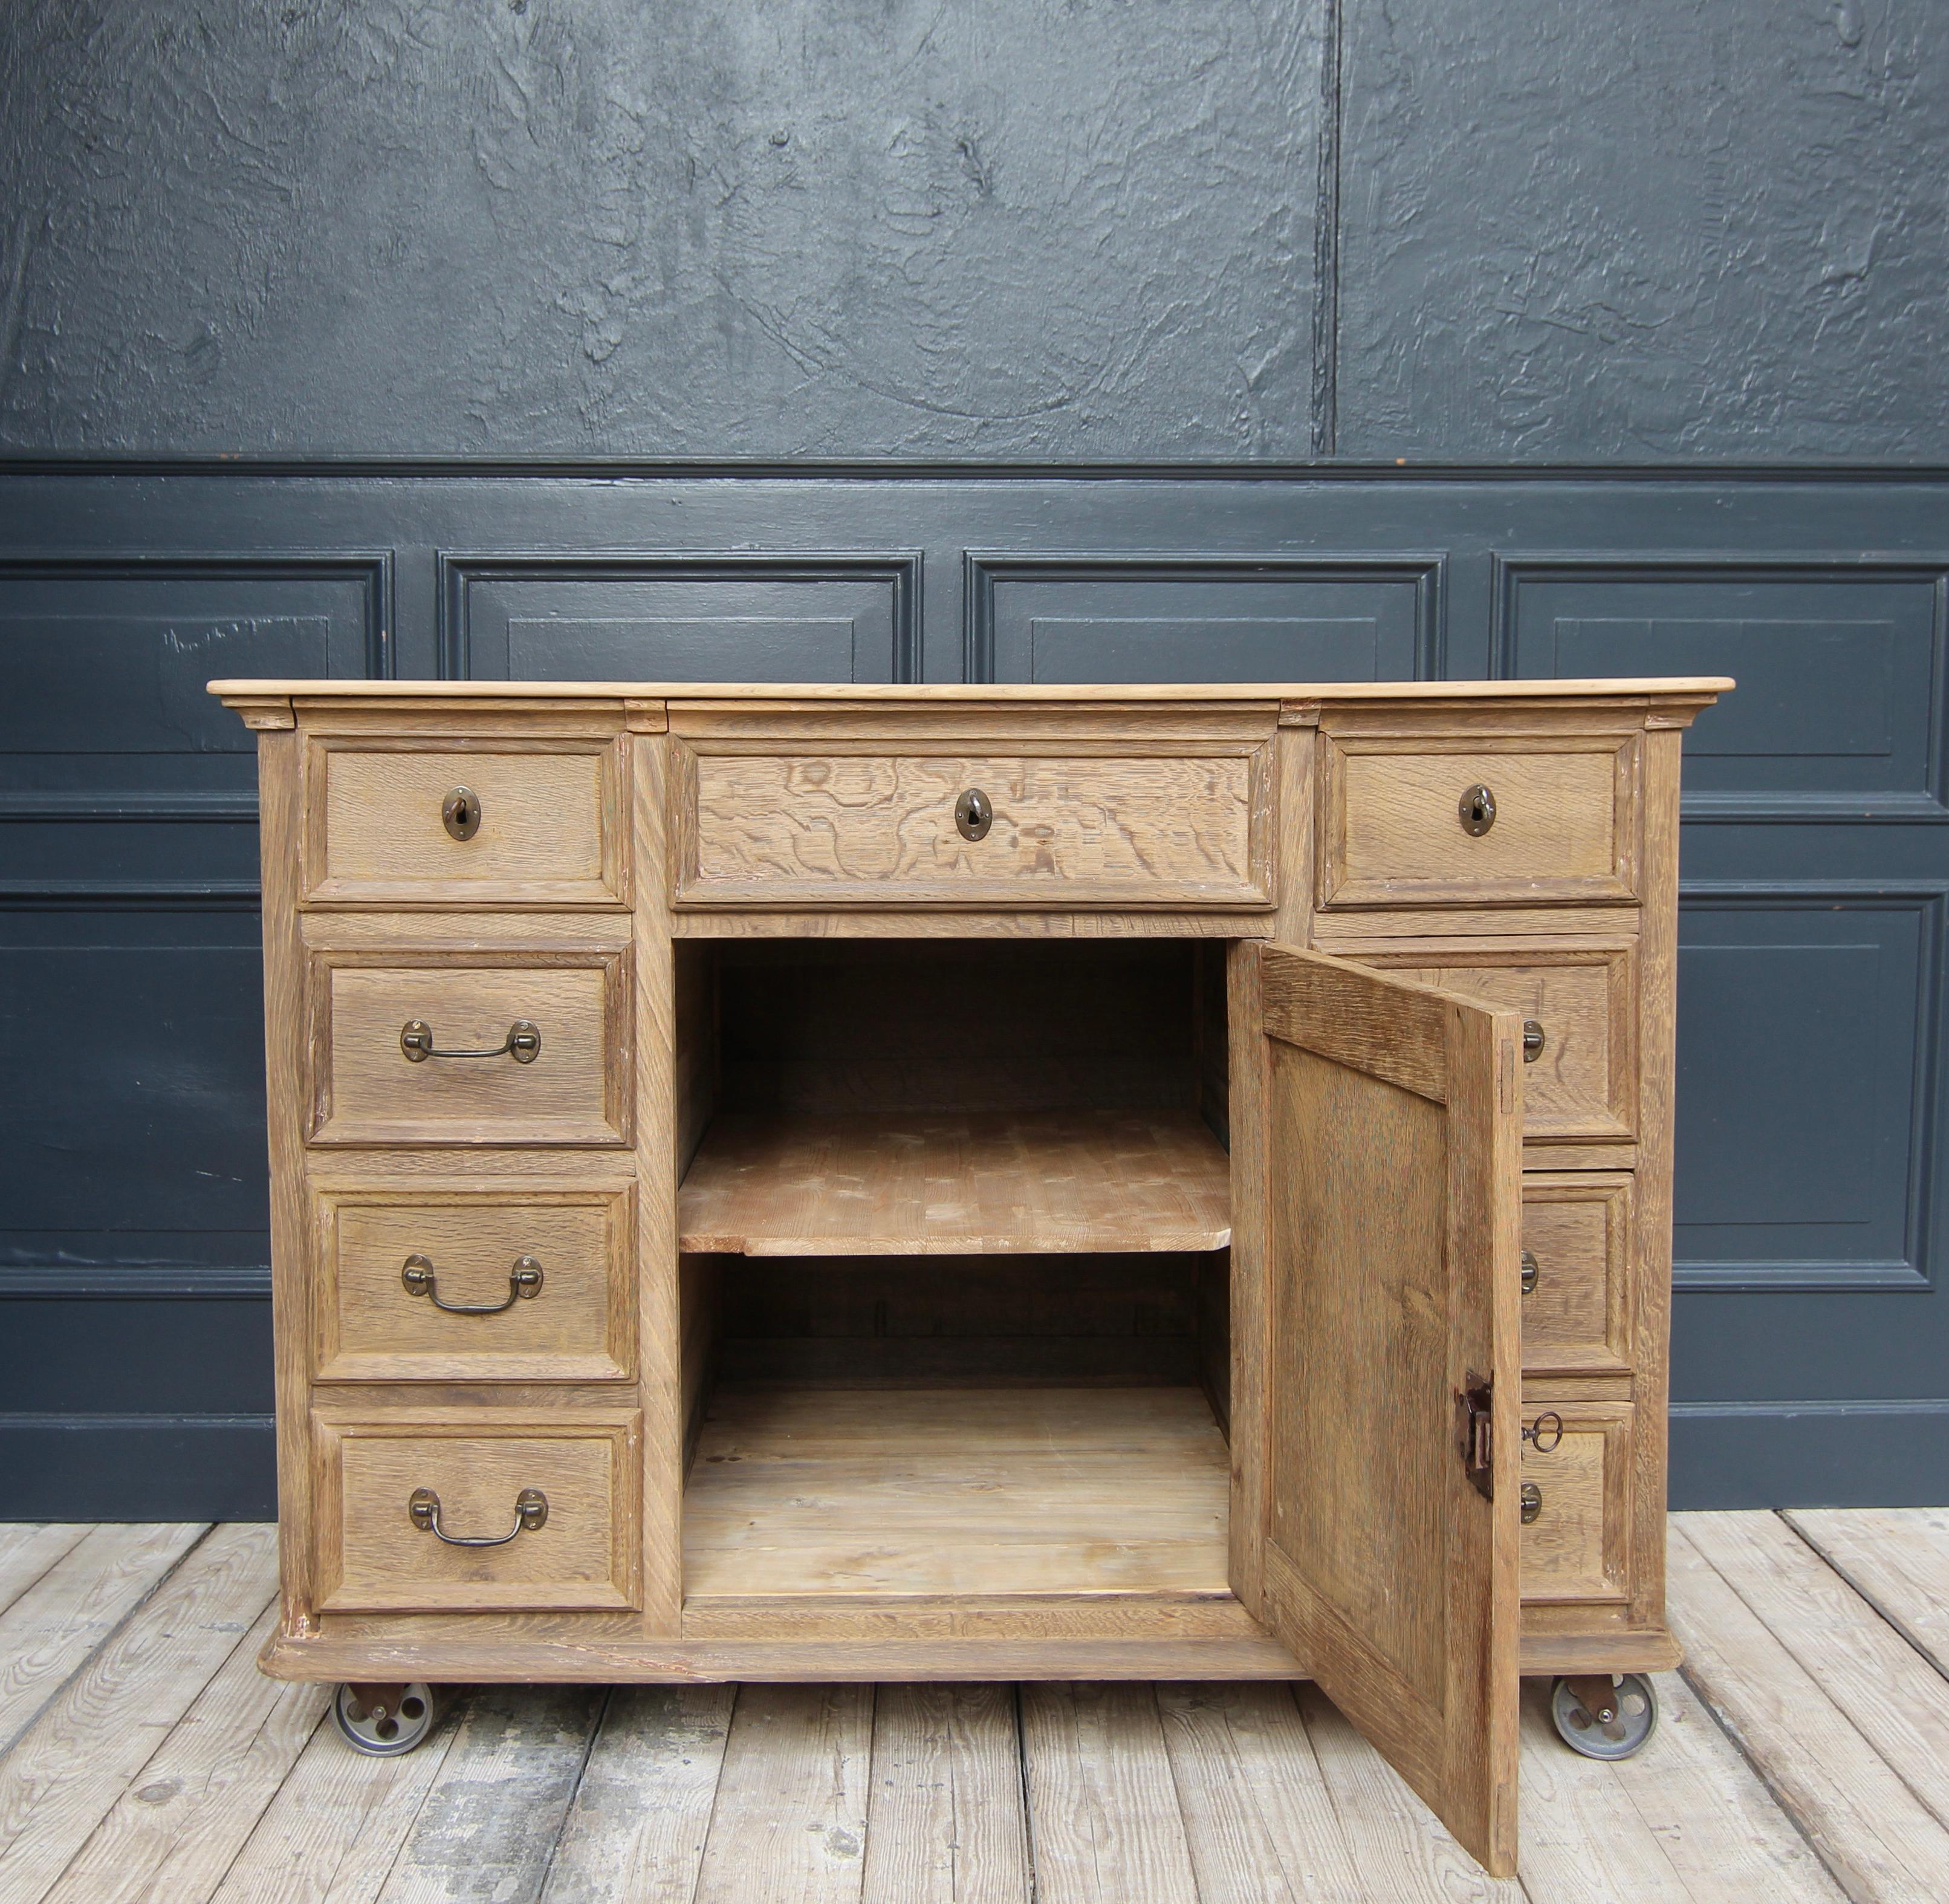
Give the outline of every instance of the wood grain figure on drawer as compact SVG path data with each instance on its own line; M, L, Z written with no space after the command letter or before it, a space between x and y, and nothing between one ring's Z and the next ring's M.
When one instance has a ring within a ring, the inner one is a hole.
M319 1573L322 1609L618 1609L637 1604L636 1506L641 1419L633 1410L570 1415L399 1408L355 1416L314 1415ZM420 1524L412 1509L420 1490L437 1496L437 1526ZM544 1498L536 1525L523 1524L521 1496L531 1489ZM496 1545L454 1545L493 1538Z
M636 1302L632 1187L590 1190L534 1187L443 1190L373 1186L315 1192L316 1377L318 1381L601 1381L633 1378Z
M306 751L306 896L309 902L421 906L461 903L506 906L627 905L622 830L628 777L624 742L353 739L343 736L311 737Z
M1323 733L1319 901L1323 907L1620 901L1637 898L1637 798L1641 736L1546 733L1525 736L1459 734L1436 740ZM1467 815L1461 810L1475 789L1483 792Z
M1631 1292L1635 1240L1632 1225L1635 1177L1625 1172L1553 1173L1526 1173L1523 1187L1522 1234L1525 1280L1522 1311L1523 1367L1526 1375L1621 1375L1630 1371L1633 1355Z
M1545 1420L1542 1437L1525 1443L1522 1466L1522 1479L1538 1491L1535 1518L1523 1526L1521 1545L1522 1591L1525 1601L1622 1600L1629 1596L1630 1566L1633 1408L1625 1404L1552 1402L1545 1408L1525 1404L1524 1423L1534 1433L1540 1417ZM1562 1420L1562 1440L1552 1447L1551 1414Z
M449 955L431 949L311 954L309 993L312 1143L478 1144L505 1143L623 1145L629 1141L633 1089L628 954L593 951ZM414 1060L403 1041L408 1025L424 1026L437 1055ZM518 1026L531 1027L539 1049L526 1062L512 1047Z
M1164 754L948 754L730 750L730 743L689 745L673 737L670 745L679 801L673 888L679 906L875 907L1270 906L1270 746ZM972 791L987 801L988 817L971 837L957 820L957 801Z

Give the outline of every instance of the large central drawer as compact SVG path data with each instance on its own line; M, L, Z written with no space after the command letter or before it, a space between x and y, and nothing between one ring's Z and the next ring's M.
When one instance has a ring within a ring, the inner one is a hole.
M942 750L922 742L896 749L822 742L713 741L673 743L673 898L679 907L1269 908L1273 902L1270 748L1264 743L1068 742L1042 749Z

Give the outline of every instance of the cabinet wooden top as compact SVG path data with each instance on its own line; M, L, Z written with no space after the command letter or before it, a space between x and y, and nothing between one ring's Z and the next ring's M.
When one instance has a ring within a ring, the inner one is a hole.
M1319 683L1027 685L1024 684L891 684L533 682L333 680L216 680L207 683L209 692L240 710L269 701L392 701L514 703L733 703L742 705L805 703L1034 705L1093 704L1316 704L1326 702L1496 702L1514 699L1629 699L1704 706L1735 685L1727 677L1472 680Z

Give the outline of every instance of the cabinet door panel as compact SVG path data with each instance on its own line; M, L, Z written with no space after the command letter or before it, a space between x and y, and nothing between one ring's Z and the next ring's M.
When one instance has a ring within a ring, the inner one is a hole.
M1521 1023L1515 1016L1329 957L1270 944L1260 954L1264 1079L1268 1127L1263 1608L1273 1632L1310 1665L1323 1688L1487 1868L1500 1875L1514 1871L1515 1841ZM1469 1473L1467 1395L1489 1392L1487 1492Z

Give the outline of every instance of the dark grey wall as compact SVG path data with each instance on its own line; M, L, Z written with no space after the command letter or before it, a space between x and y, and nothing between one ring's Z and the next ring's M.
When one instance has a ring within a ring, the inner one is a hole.
M1925 459L1949 456L1949 381L1936 373L1949 295L1949 17L1931 0L1636 0L1629 7L1501 0L706 0L689 5L623 0L13 0L0 14L0 443L26 448L355 453L1461 459Z
M247 735L200 693L212 674L963 680L1343 678L1724 670L1744 683L1687 747L1673 1485L1684 1502L1941 1500L1949 1484L1949 1122L1944 960L1949 888L1949 10L1922 0L11 0L0 7L0 1463L25 1515L266 1512L271 1472L254 808Z

